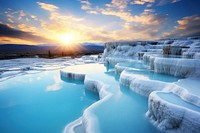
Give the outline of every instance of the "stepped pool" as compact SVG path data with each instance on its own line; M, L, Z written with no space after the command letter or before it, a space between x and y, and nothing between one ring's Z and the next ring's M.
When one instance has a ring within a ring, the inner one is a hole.
M144 97L132 91L128 88L119 84L119 75L115 73L114 69L109 66L105 66L102 64L90 64L86 65L73 66L61 71L61 75L62 74L69 78L73 78L71 76L67 76L73 74L79 76L76 70L83 70L87 68L91 72L80 71L79 74L86 74L85 80L85 84L86 88L91 89L97 91L101 94L100 97L102 99L91 106L84 112L82 125L86 126L88 132L115 133L119 133L123 132L128 133L136 133L140 132L157 133L162 132L156 128L149 120L145 115L148 109L148 101L147 97ZM167 82L174 82L179 79L169 76L153 73L154 80L159 80ZM138 75L152 77L152 72L147 70L140 73L135 72L136 76ZM98 88L99 84L92 84L96 82L99 82L108 86L102 90ZM105 69L104 72L101 70ZM74 130L76 131L76 126ZM100 72L96 71L100 70ZM95 86L97 87L95 90ZM77 126L78 128L80 125ZM168 79L171 78L171 80Z
M115 133L136 133L140 132L145 133L158 133L162 132L154 126L145 115L148 110L148 99L130 90L130 89L119 84L119 75L115 75L115 72L102 64L88 64L86 65L80 65L68 67L62 71L79 74L87 74L87 78L97 81L101 81L103 84L107 85L105 97L100 96L101 100L99 100L99 95L85 88L83 81L70 80L65 77L61 76L59 70L48 71L18 76L0 83L0 132L7 133L59 133L63 132L65 126L74 121L83 115L84 118L90 125L83 125L90 128L90 132ZM148 77L152 77L152 73L147 71L137 72L133 71L137 75L143 75ZM170 76L166 78L162 78L162 75L159 74L157 80L162 79L162 81L166 79L166 82L173 82L178 80L177 78L169 80ZM157 73L153 73L153 77L155 77Z

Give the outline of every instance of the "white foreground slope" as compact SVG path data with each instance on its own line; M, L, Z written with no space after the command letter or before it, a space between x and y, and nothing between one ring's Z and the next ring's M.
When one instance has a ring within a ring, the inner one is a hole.
M147 114L147 116L151 118L151 119L160 129L176 133L199 133L200 129L200 107L196 106L193 105L184 101L179 97L171 93L157 92L155 91L150 94L149 99L149 108Z

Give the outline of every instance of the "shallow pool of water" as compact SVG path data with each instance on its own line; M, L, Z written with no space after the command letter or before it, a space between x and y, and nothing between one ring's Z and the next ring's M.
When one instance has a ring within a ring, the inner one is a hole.
M130 69L125 70L129 73L133 74L135 77L146 79L152 80L156 80L166 82L175 82L179 80L180 79L181 79L180 77L176 77L169 75L164 74L156 73L151 70L140 70Z
M141 133L161 133L161 131L156 128L149 120L145 115L148 109L148 98L145 97L135 93L130 90L129 88L119 85L118 78L119 77L113 73L115 72L106 72L100 76L96 77L94 76L96 75L89 75L95 79L103 81L106 84L111 86L107 89L107 90L112 93L112 96L101 104L93 109L92 112L94 114L98 117L99 130L103 133Z
M83 82L68 80L60 76L60 72L56 70L54 71L47 71L34 74L23 75L1 82L0 83L0 131L4 133L61 133L66 125L80 117L85 109L93 103L99 100L98 94L96 94L84 88ZM108 85L107 91L111 94L111 97L91 110L99 122L93 124L98 124L99 129L93 131L96 132L99 130L103 133L140 133L138 132L147 133L157 133L161 132L154 125L150 123L149 119L144 116L148 109L148 99L133 92L129 88L119 85L118 78L119 75L115 75L114 71L110 71L110 67L106 67L102 64L91 64L87 65L82 65L69 67L70 72L85 72L91 79L98 80ZM161 75L142 70L140 71L134 71L134 75L145 76L150 79L159 80L163 81L162 76L165 76L164 80L170 82L178 79L170 76Z
M71 122L80 117L85 109L90 105L98 100L98 95L92 92L85 89L84 88L83 82L77 81L71 81L64 78L60 77L60 73L57 69L56 71L51 71L41 72L36 74L32 74L20 76L1 82L0 83L0 132L3 133L61 133L66 125Z
M189 109L191 109L195 111L200 112L200 107L197 106L190 103L186 101L185 101L178 96L172 93L161 92L157 92L158 96L167 101L173 104L185 107Z
M100 101L92 108L91 107L88 113L87 111L87 116L86 121L92 121L92 127L93 127L90 132L113 133L140 133L138 132L144 133L148 132L149 133L160 133L161 131L156 128L149 120L145 115L148 109L148 101L147 97L140 96L140 95L133 92L130 89L120 85L119 82L118 76L117 74L116 76L114 71L110 71L110 69L108 69L103 72L97 74L95 73L87 73L87 78L94 80L100 81L109 86L106 89L109 94L111 94L110 97ZM99 64L101 65L95 67L96 70L103 70L99 68L105 67L102 65L104 64ZM77 69L81 70L82 67L84 68L86 66L77 66ZM72 69L69 68L70 72L74 73L73 72ZM76 72L75 68L74 70L73 68L74 72ZM75 66L71 67L74 68Z

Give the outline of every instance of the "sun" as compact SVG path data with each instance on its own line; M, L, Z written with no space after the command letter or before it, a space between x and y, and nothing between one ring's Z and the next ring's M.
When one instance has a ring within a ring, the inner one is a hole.
M68 33L60 35L59 40L65 45L69 45L76 42L77 37L75 33Z

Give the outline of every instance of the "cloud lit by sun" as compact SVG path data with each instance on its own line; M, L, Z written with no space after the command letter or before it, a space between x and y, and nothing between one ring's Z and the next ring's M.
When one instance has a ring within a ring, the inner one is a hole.
M200 13L198 12L200 1L193 1L193 2L181 0L160 0L160 2L153 0L110 0L105 2L85 0L71 1L55 1L45 3L43 2L32 0L20 0L22 4L18 5L18 1L15 1L16 4L10 4L10 2L5 0L0 4L3 5L0 11L0 44L52 44L65 45L78 44L88 42L105 42L112 41L135 40L151 40L163 38L200 35L199 22L200 24ZM23 2L29 5L24 6ZM179 14L174 14L177 10ZM189 4L192 6L183 6ZM163 7L166 12L163 12ZM66 6L61 6L63 4Z

